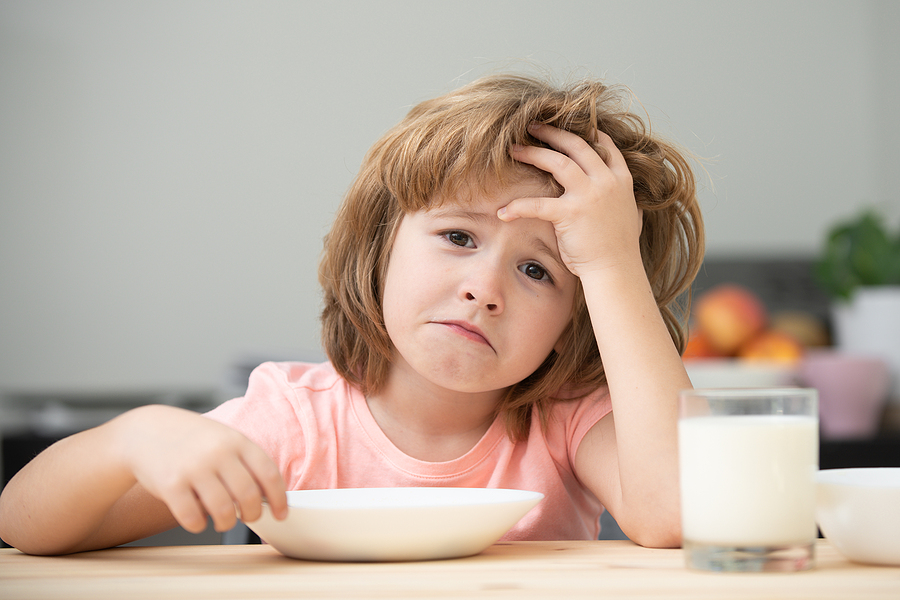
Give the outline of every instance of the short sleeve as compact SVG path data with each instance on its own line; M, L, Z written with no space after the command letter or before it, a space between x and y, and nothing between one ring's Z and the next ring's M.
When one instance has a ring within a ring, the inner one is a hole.
M205 414L209 418L226 425L240 432L263 449L279 467L283 476L287 476L296 461L302 461L308 453L307 438L304 434L299 404L295 400L295 391L289 383L290 374L285 364L265 363L254 369L250 376L247 390L244 396L226 402Z
M604 386L579 399L557 401L552 407L544 435L555 461L569 470L574 472L574 458L581 443L588 431L605 416L611 413L612 407L607 387Z

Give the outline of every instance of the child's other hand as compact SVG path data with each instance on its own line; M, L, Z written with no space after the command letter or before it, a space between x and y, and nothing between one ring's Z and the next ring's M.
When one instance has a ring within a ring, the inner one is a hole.
M216 531L227 531L235 525L237 518L251 522L260 516L263 498L268 502L275 517L281 520L287 516L285 485L276 466L264 451L239 432L193 412L168 406L146 406L129 412L121 417L126 423L117 447L137 481L151 494L164 502L178 523L188 531L198 533L205 529L208 515L212 518Z
M554 226L562 258L570 270L580 277L593 270L605 268L635 259L640 261L639 238L641 230L641 212L634 199L632 176L621 153L607 134L597 131L598 144L607 151L605 160L581 137L548 125L533 124L529 130L533 136L549 144L553 149L531 146L516 146L511 151L513 158L551 173L565 190L561 198L522 198L514 200L500 210L499 218L508 221L518 218L537 218L551 222Z

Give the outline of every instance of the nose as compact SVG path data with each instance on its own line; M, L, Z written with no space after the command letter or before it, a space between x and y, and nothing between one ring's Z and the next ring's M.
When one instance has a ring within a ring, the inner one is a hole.
M488 310L492 314L500 314L504 308L504 295L502 276L496 268L485 264L470 272L460 288L460 295L466 302L473 303Z

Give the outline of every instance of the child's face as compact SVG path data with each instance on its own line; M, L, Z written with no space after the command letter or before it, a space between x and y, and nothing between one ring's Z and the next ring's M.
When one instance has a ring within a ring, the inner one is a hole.
M392 376L405 373L446 390L477 393L502 390L524 379L541 365L555 345L569 322L577 287L575 278L560 261L554 229L549 222L533 219L519 219L505 224L496 217L497 210L515 198L547 195L546 185L536 181L525 181L494 193L480 194L474 202L462 204L446 202L443 206L403 216L393 244L384 287L384 316L388 332L395 348Z

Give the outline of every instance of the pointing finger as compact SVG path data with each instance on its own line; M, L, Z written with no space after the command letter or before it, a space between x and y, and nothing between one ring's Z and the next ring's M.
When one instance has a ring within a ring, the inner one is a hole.
M502 221L509 222L519 218L534 218L552 222L558 217L556 209L560 203L557 198L531 197L526 198L519 198L512 201L505 206L499 209L497 215Z

